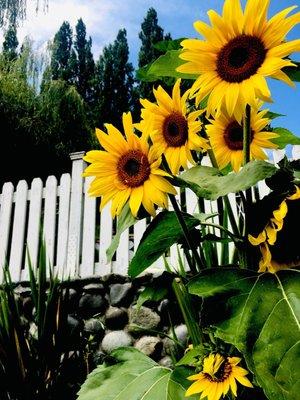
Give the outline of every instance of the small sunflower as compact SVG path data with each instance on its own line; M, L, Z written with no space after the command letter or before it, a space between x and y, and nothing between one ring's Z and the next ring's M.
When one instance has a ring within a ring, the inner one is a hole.
M261 259L259 263L259 272L263 272L267 271L274 273L282 269L300 266L300 259L299 238L295 233L298 228L300 209L300 188L296 186L293 194L279 197L275 197L275 202L272 194L261 200L258 206L262 212L268 212L268 209L272 208L271 215L261 232L247 235L249 242L254 246L258 246L261 254ZM277 203L276 208L271 206Z
M157 154L153 148L150 148L146 140L135 135L131 114L129 113L123 115L123 124L126 138L122 135L120 131L110 124L106 124L107 134L100 129L96 129L96 134L100 144L106 151L98 150L89 151L83 159L91 164L85 169L84 176L96 176L89 187L89 194L93 196L100 196L101 200L100 211L110 201L112 200L111 212L113 217L120 214L122 209L128 200L132 214L136 217L140 206L143 205L147 212L152 215L155 215L155 209L154 204L161 207L166 208L168 202L167 193L177 194L174 188L164 177L169 175L166 172L160 169L161 159Z
M206 129L210 142L213 151L220 169L224 168L230 163L231 163L233 170L237 172L243 164L243 124L237 121L234 117L230 117L225 109L224 112L213 120L210 120L211 124L206 126ZM263 131L270 122L265 116L269 110L258 110L262 104L261 102L257 102L255 108L251 108L251 119L250 117L251 129L250 158L263 160L268 158L268 157L262 148L274 149L279 147L269 140L278 136L278 134L271 132Z
M195 382L190 386L186 392L186 396L190 396L198 393L202 393L199 399L207 398L207 400L218 400L226 395L230 388L235 398L237 395L237 386L236 381L245 386L251 388L253 387L251 383L246 376L249 372L238 365L241 359L237 357L225 357L217 353L218 354L211 354L204 359L203 364L203 370L199 373L188 378L190 380Z
M195 22L194 27L206 40L188 39L182 41L183 52L180 56L186 63L176 69L180 72L200 75L195 82L191 90L196 96L197 104L209 94L207 110L209 114L219 114L222 106L226 106L229 116L234 115L237 120L241 121L246 103L254 107L256 97L264 101L271 102L271 94L266 81L266 76L281 80L294 87L294 83L290 79L282 70L286 66L295 66L287 57L292 53L300 50L300 39L291 41L285 41L286 34L300 21L300 13L287 16L297 6L286 8L268 20L267 16L270 0L248 0L243 13L240 0L225 0L222 15L217 14L213 9L208 12L211 26L201 21Z
M181 97L180 90L180 80L177 80L173 89L171 98L160 85L156 91L154 88L154 93L157 103L153 103L145 99L141 99L141 103L144 107L141 112L142 120L139 128L143 131L147 130L150 134L154 149L159 154L164 154L173 175L178 174L180 167L187 168L188 162L195 164L191 154L191 150L203 151L209 148L208 141L199 135L202 125L198 118L204 111L194 111L189 113L187 107L187 98L190 91L186 91Z

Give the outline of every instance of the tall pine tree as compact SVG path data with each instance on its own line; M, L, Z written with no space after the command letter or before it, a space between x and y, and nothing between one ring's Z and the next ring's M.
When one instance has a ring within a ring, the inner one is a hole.
M87 40L86 33L86 27L82 19L80 18L77 23L76 28L76 37L74 43L74 47L76 51L77 58L76 67L76 79L75 83L77 88L77 90L86 102L87 104L91 104L93 101L95 68L95 64L92 52L92 40L90 36Z
M148 11L145 18L141 25L141 30L139 34L139 37L141 41L141 45L138 58L138 64L140 68L152 62L158 58L162 53L153 46L160 41L165 40L170 40L171 38L170 34L164 35L164 31L158 23L158 19L156 10L151 7ZM154 101L153 94L153 83L141 82L140 83L138 88L140 97L149 99Z
M74 70L71 63L72 47L72 30L69 23L65 20L55 35L52 47L50 67L52 80L57 80L59 79L69 83L73 83L74 79Z
M11 61L16 59L18 55L17 49L19 43L17 37L17 32L15 24L10 24L6 32L4 37L3 48L3 54L7 60Z
M112 123L121 128L121 119L122 113L132 109L132 98L134 78L133 77L133 67L129 61L129 51L126 33L126 29L121 29L118 33L117 37L113 44L106 46L97 64L97 93L98 99L97 114L97 118L96 122L97 126L102 127L104 123Z

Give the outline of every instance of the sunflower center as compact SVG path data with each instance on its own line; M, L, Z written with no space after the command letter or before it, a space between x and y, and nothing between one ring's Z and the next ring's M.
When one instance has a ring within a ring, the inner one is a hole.
M186 143L188 136L188 125L186 120L184 116L178 113L174 112L165 118L163 125L163 135L165 140L170 147L180 147Z
M231 83L239 83L249 78L256 73L259 68L263 63L265 59L267 51L261 39L257 37L249 35L241 35L229 41L219 52L217 60L217 71L220 77L224 80Z
M226 380L230 375L232 371L232 367L230 363L226 361L222 363L218 370L213 375L206 373L205 374L206 378L211 382L222 382Z
M138 150L131 150L119 158L117 167L118 177L120 181L124 184L129 187L137 187L141 185L149 178L150 172L150 165L147 157L142 151Z
M224 139L226 144L230 150L243 150L243 127L236 121L232 121L226 128L224 132ZM253 138L253 131L251 131L251 142Z

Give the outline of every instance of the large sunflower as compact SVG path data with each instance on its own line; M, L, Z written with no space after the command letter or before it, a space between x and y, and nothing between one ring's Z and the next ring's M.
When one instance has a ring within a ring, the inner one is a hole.
M235 397L237 396L237 386L236 381L247 387L253 387L251 383L246 376L249 372L238 365L241 359L237 357L225 357L217 353L218 354L211 354L203 360L203 370L199 373L188 378L190 381L195 381L189 388L186 393L186 396L190 396L198 393L202 393L199 399L207 398L207 400L218 400L226 395L230 389Z
M237 121L235 117L231 116L224 110L222 114L213 120L210 120L211 124L206 126L206 130L210 140L211 145L217 161L219 168L222 169L231 163L233 169L237 172L243 164L243 124ZM258 110L262 103L260 102L256 102L256 107L251 109L251 132L250 155L251 159L259 159L263 160L268 158L266 154L262 149L263 148L273 149L279 147L269 140L278 136L278 134L264 130L271 121L265 117L268 110Z
M206 40L188 39L182 41L183 51L180 57L187 62L176 69L181 72L199 75L192 88L192 93L196 93L196 99L198 103L209 94L207 110L209 114L219 113L222 105L226 107L230 116L235 115L236 120L240 121L245 108L245 103L255 107L255 98L257 97L264 101L271 101L271 95L265 77L272 77L283 81L292 86L295 85L283 71L282 68L295 65L286 57L296 51L300 51L300 39L287 42L285 38L287 34L294 26L300 22L300 12L290 16L288 15L296 6L287 8L267 20L267 16L270 0L248 0L244 12L241 7L240 0L225 0L222 17L213 10L208 11L211 26L201 21L195 22L194 27Z
M248 235L249 242L254 246L258 246L261 254L261 258L259 264L259 272L263 272L267 271L274 273L282 269L296 267L300 267L300 259L299 238L296 233L299 225L300 205L300 188L296 186L293 190L293 194L277 196L272 193L260 201L253 211L255 212L256 218L260 215L269 213L271 208L271 214L260 232L254 232L258 230L258 220L249 231L253 234Z
M145 99L141 99L141 103L144 107L141 112L142 120L139 128L143 131L148 131L152 140L154 149L160 154L164 154L171 171L174 175L178 174L180 167L187 168L187 162L194 163L191 150L203 151L209 148L208 141L199 135L202 125L198 118L203 111L198 111L188 112L187 104L188 90L181 96L180 91L180 80L177 80L173 88L171 98L161 86L154 90L154 95L157 103L153 103Z
M142 204L148 213L155 216L155 211L154 204L164 208L167 208L167 193L176 194L175 188L163 177L169 175L164 171L160 169L161 159L154 150L153 148L149 148L147 141L135 135L130 112L123 115L123 124L126 138L122 135L120 131L110 124L106 124L107 134L100 129L96 129L96 134L100 144L106 151L98 150L89 151L83 159L91 164L85 169L84 176L96 176L90 185L89 192L91 196L101 196L101 200L100 211L112 199L111 213L113 217L119 214L128 200L132 214L136 216Z

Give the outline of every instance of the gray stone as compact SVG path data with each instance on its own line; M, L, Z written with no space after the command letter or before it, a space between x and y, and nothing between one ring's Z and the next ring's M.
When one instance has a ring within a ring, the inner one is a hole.
M37 325L33 322L32 321L29 325L29 335L30 335L32 339L37 340L38 340L38 329Z
M104 326L100 320L95 318L93 318L86 320L84 323L84 331L91 334L98 335L104 334L105 328L104 330Z
M133 296L132 285L130 282L122 284L117 283L110 286L110 302L112 306L122 306L126 307L129 306L133 299Z
M23 297L22 303L24 316L29 320L32 320L33 314L33 301L31 297L25 297L24 299Z
M174 366L172 359L170 356L166 356L162 358L158 363L162 366L168 368L173 368Z
M155 329L157 328L160 322L160 317L157 313L152 310L148 308L143 306L139 308L138 309L135 305L133 307L129 309L129 319L130 329L135 330L133 326L137 326L142 328L146 330L150 330Z
M29 297L31 295L31 291L30 287L26 287L21 285L19 285L14 289L14 293L23 297Z
M105 288L104 288L103 284L99 283L92 283L85 285L83 288L83 290L85 293L102 294L105 292Z
M161 357L161 353L163 348L163 344L160 338L152 336L143 336L135 343L134 347L136 348L148 356L153 358L154 359L158 359Z
M106 312L105 317L105 327L111 330L118 330L122 329L127 325L128 321L128 314L126 310L120 308L110 306Z
M175 336L176 336L178 341L183 345L185 345L187 344L188 336L188 332L187 328L185 324L180 324L182 325L179 325L174 328ZM170 334L171 336L171 331Z
M79 311L81 315L85 318L89 318L95 315L96 314L100 314L104 312L107 306L107 301L103 296L99 294L94 294L87 293L83 294L79 301Z
M128 282L128 277L122 275L116 274L109 274L102 277L102 281L107 285L109 285L117 283L123 284L122 283Z
M106 334L101 343L102 350L109 354L110 353L117 348L129 346L132 344L132 337L127 333L121 330L117 330L119 331L112 331Z
M176 349L176 346L174 341L168 337L166 337L162 340L163 344L163 355L172 355Z

